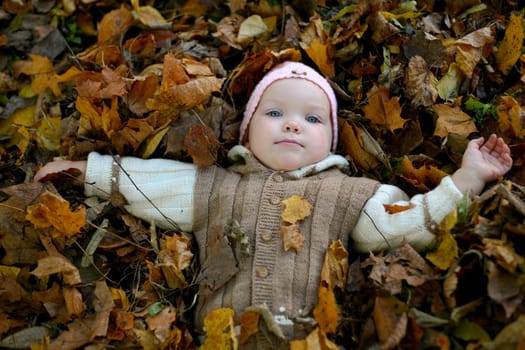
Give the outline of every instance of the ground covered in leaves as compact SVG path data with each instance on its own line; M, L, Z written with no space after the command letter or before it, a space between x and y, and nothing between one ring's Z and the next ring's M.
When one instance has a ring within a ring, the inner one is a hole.
M84 196L71 172L49 177L44 184L31 182L36 170L55 156L84 160L89 152L185 160L199 165L224 164L226 152L236 143L242 109L253 86L268 69L283 60L300 60L315 67L330 79L339 98L341 140L338 151L350 159L355 173L400 186L410 195L427 191L458 166L468 138L495 133L502 135L511 147L515 166L505 179L489 186L481 196L465 203L441 224L437 249L421 255L407 245L393 251L358 256L335 244L328 248L326 270L315 315L319 328L305 340L292 343L295 348L402 349L525 349L525 244L524 109L525 57L521 54L523 42L523 12L519 1L436 0L398 1L373 0L349 1L195 1L32 0L3 0L0 15L0 347L44 349L105 348L190 349L198 347L191 323L191 310L197 296L194 282L198 273L191 234L154 228L124 212L122 199L115 195L108 203ZM229 349L237 347L228 309L212 314L203 348ZM241 341L258 329L251 318L241 319ZM387 208L394 212L405 208Z

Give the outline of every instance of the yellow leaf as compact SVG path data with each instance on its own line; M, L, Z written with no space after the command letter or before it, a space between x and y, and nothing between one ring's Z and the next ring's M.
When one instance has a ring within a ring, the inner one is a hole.
M510 16L510 22L507 27L504 38L496 54L496 60L498 68L503 74L507 75L521 55L521 49L523 45L524 33L524 29L522 23L524 14L523 10L518 14Z
M311 214L312 206L306 199L298 195L294 195L282 201L284 206L281 215L283 221L290 224L294 224L303 219Z
M318 324L321 331L327 333L335 333L339 320L340 316L339 308L337 304L333 290L323 285L319 289L319 301L313 312L314 317Z
M435 104L433 108L438 117L436 123L436 127L434 132L434 136L447 137L449 133L454 133L466 137L477 131L477 129L471 117L459 108L444 104Z
M129 308L130 304L129 300L127 297L126 292L122 289L113 288L109 288L112 295L112 298L117 306L121 309L126 310Z
M12 266L10 266L0 265L0 277L11 277L15 279L18 275L20 271L20 268Z
M166 21L166 19L162 16L158 10L150 6L141 6L137 9L135 9L137 17L143 24L152 28L164 28L169 27L170 23Z
M325 31L323 23L319 17L312 19L309 24L301 34L301 40L300 45L325 76L332 77L335 75L335 66L332 54L332 47L330 41L329 41L327 32Z
M439 95L443 100L447 101L451 101L457 97L460 86L464 79L464 75L463 74L456 63L450 64L447 72L438 82L436 87Z
M233 320L234 312L231 308L221 308L212 311L204 318L204 326L206 330L206 337L204 342L200 348L200 350L237 350L238 346Z
M439 242L435 250L426 254L426 258L436 266L442 270L446 270L449 269L456 259L458 255L458 248L457 243L451 232L451 230L457 222L457 214L455 210L446 216L440 224Z
M61 130L61 117L47 117L42 119L38 122L36 135L38 140L40 144L48 150L53 151L58 150L60 146Z
M13 66L14 70L19 74L21 73L32 76L33 79L31 85L32 89L35 94L41 94L49 87L55 96L61 96L61 91L58 85L59 79L55 71L51 60L47 57L34 54L30 54L31 61L19 61L14 63Z
M25 127L27 128L32 127L35 121L36 113L36 106L31 106L27 107L18 109L6 119L0 119L0 135L5 136L9 136L11 137L7 145L8 146L16 145L21 141L22 137L21 133L17 133L18 127Z
M523 122L522 116L523 112L521 107L517 101L513 97L509 96L501 96L501 102L497 108L498 122L499 120L498 127L502 134L506 134L508 133L510 137L522 138L525 137L525 122Z
M70 203L58 195L46 191L41 194L42 203L32 205L27 208L27 212L26 219L32 223L37 228L42 228L53 227L53 237L62 237L64 236L68 238L78 233L85 223L86 217L86 209L82 207L74 212L70 210Z

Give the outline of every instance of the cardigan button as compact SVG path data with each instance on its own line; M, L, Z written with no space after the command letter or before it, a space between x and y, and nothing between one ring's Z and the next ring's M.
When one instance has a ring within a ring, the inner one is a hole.
M271 231L267 230L262 230L260 236L263 242L268 242L272 240L272 235Z
M270 196L269 202L274 205L277 205L281 203L281 200L279 196L275 195L274 194L271 198Z
M256 269L256 276L262 278L266 278L269 274L269 272L267 268L263 267L259 267L257 268Z

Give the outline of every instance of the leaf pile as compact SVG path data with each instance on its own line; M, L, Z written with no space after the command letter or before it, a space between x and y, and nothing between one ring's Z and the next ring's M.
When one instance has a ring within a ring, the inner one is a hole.
M30 182L36 170L57 155L77 161L93 151L146 158L158 157L188 161L198 165L225 164L225 154L236 142L243 108L254 85L271 67L284 60L299 60L312 65L329 78L340 100L340 142L338 152L350 158L354 172L402 187L408 194L425 193L459 165L469 137L498 133L510 144L515 165L509 176L471 202L466 202L439 226L439 244L434 251L420 255L407 245L389 252L358 256L335 243L328 250L319 292L320 302L314 313L319 327L306 339L292 342L292 348L403 349L525 349L524 273L525 269L524 147L525 69L523 15L515 1L429 1L271 1L133 1L5 0L0 9L0 337L0 347L44 349L104 348L191 349L198 347L190 316L197 297L195 248L191 235L176 230L164 231L132 217L123 210L124 200L116 195L106 202L85 197L75 182L74 170L50 176L44 185ZM212 312L203 347L236 348L232 313L227 309ZM302 235L292 227L308 213L284 218L283 232L291 249L300 250ZM259 312L240 315L241 342L258 330ZM233 223L228 238L242 247L243 237ZM393 214L407 208L391 207L386 209Z

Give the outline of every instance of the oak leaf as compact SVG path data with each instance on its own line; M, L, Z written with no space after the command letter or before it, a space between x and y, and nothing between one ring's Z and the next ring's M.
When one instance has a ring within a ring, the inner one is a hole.
M42 228L53 227L53 237L64 237L69 238L79 233L86 221L86 209L81 207L75 211L71 211L69 202L58 195L46 191L41 194L42 203L34 204L27 208L27 212L26 219L30 221L37 228Z

